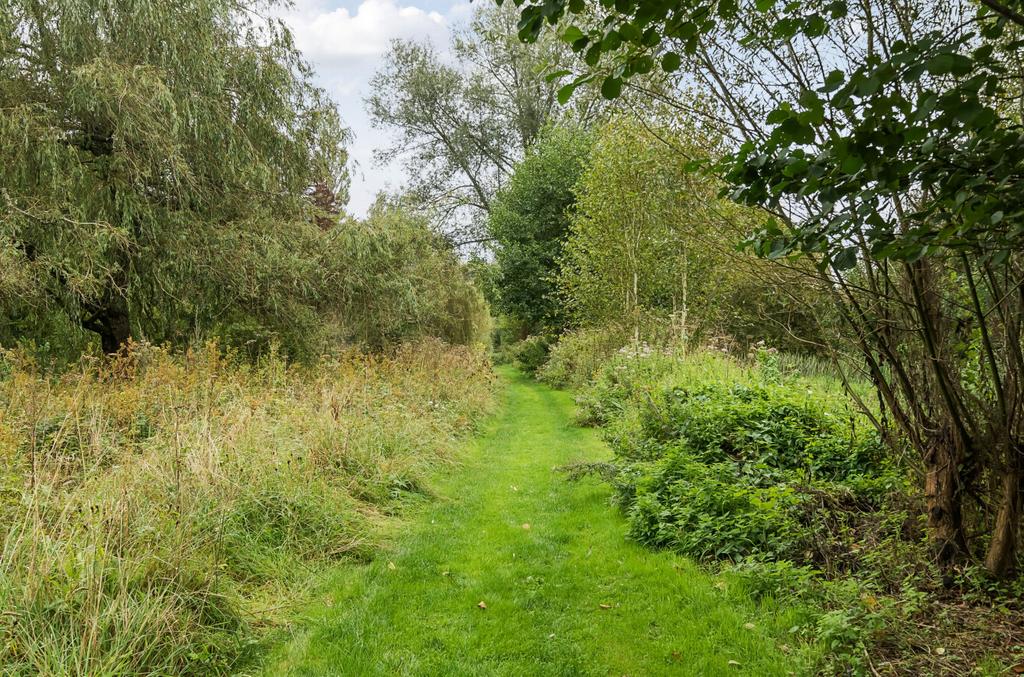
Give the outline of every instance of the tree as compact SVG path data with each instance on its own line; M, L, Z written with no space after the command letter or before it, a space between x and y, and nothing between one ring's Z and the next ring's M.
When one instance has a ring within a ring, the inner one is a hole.
M574 189L587 160L590 144L589 134L582 130L562 126L551 128L536 142L516 168L508 183L497 195L488 223L488 231L495 240L495 257L499 268L497 309L517 321L526 334L559 333L566 324L561 302L556 293L558 265L569 227L569 213L575 201Z
M354 343L380 349L423 336L437 337L454 344L471 345L486 342L490 328L489 310L483 297L449 243L431 229L428 219L398 201L379 199L364 221L346 220L331 232L330 254L321 262L332 282L333 295L326 307L335 313L339 342Z
M458 243L486 239L483 226L496 194L546 124L562 116L555 97L558 86L545 78L545 69L556 66L570 54L557 40L543 39L531 49L515 39L515 12L491 6L478 10L468 28L454 36L450 49L457 66L447 61L434 46L413 41L395 41L373 83L367 106L375 125L397 131L395 143L377 154L382 162L402 158L410 180L409 193L438 214L440 222ZM595 100L580 101L573 115L584 119L592 114Z
M801 291L800 279L807 271L774 269L750 255L735 251L747 225L754 224L756 211L736 206L718 196L722 182L713 176L688 170L679 160L680 153L696 159L712 157L718 147L718 134L691 121L665 121L619 116L597 130L595 147L575 191L577 196L559 275L560 298L568 306L575 327L617 327L620 334L649 339L668 330L677 341L726 333L743 340L770 339L774 345L790 345L788 333L798 326L810 344L818 338L812 303ZM775 284L786 284L787 294L768 292Z
M771 211L776 217L751 238L751 245L766 258L807 257L819 267L822 292L831 295L884 406L875 423L888 433L891 425L921 456L929 522L939 560L947 566L976 552L971 533L981 531L987 567L996 575L1007 575L1017 562L1024 491L1024 260L1020 180L1024 173L1024 131L1020 124L1019 76L1004 55L1019 52L1024 16L1006 2L983 0L980 7L969 2L810 2L679 0L668 3L628 0L608 9L600 32L568 26L561 35L602 77L602 93L613 99L632 76L660 68L692 75L715 100L737 143L720 170L736 200ZM521 36L531 40L544 26L586 9L580 1L521 2Z
M98 335L104 353L114 352L133 335L160 340L187 337L239 316L285 328L313 306L318 288L316 212L306 194L318 184L330 186L342 204L347 197L346 132L324 93L310 83L311 74L284 26L230 0L188 0L173 3L142 0L12 0L0 8L0 39L5 57L0 68L0 260L10 268L0 279L4 291L13 295L4 309L14 327L25 326L32 314L54 313Z

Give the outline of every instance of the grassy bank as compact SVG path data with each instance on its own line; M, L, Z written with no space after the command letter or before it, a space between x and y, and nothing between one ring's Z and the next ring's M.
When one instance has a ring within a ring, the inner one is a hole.
M612 454L596 432L572 425L572 397L529 380L511 369L501 368L507 383L503 408L482 437L470 444L459 472L439 477L435 487L440 499L425 506L390 549L363 567L343 567L321 591L320 602L300 623L293 640L282 647L265 669L267 675L718 675L736 674L785 675L813 661L814 646L798 646L789 639L788 629L801 621L803 611L770 600L752 601L739 579L706 574L690 560L668 552L652 552L624 538L625 520L609 506L610 488L594 479L568 483L560 467L575 461L608 461Z
M223 354L215 345L182 355L140 345L112 362L85 362L63 375L44 374L24 356L10 351L0 361L0 523L4 529L0 570L0 664L5 674L204 674L228 672L317 580L316 573L339 560L369 558L377 546L378 523L403 495L420 490L423 477L449 461L454 441L472 428L491 403L493 374L481 356L434 341L405 347L385 358L351 354L310 367L291 367L271 356L252 367Z

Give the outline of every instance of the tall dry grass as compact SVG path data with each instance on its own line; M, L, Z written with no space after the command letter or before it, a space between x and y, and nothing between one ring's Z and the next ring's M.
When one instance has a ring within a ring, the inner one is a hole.
M258 626L272 622L315 578L310 573L339 558L364 557L375 545L376 524L400 497L419 488L426 472L450 459L455 438L469 430L491 404L494 378L484 358L470 350L424 341L383 357L353 353L310 367L292 367L273 355L252 366L223 353L215 344L182 355L139 344L112 362L83 361L76 369L58 376L44 374L22 354L7 351L0 360L0 661L4 674L203 674L229 671L259 637Z

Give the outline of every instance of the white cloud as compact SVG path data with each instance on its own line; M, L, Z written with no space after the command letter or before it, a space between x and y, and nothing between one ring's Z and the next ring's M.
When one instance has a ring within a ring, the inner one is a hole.
M301 0L281 16L292 29L298 47L316 70L318 82L332 95L346 124L351 128L356 138L349 151L355 164L349 211L362 216L380 189L400 187L404 179L399 166L375 167L372 151L388 144L387 131L372 129L363 101L369 93L369 83L393 39L427 40L443 50L448 44L451 27L466 20L472 11L469 4L464 2L450 4L441 12L411 5L403 5L393 0L365 0L352 11L347 8L330 6L326 0Z
M426 11L414 6L400 6L392 0L364 0L353 14L346 8L318 11L300 8L288 17L296 36L298 46L310 59L319 64L345 63L363 57L379 56L386 50L391 40L397 38L427 38L442 44L447 40L448 29L445 17L435 11Z

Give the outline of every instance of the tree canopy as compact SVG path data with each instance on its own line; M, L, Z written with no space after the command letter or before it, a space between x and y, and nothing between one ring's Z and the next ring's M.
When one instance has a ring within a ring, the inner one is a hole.
M573 110L566 112L557 104L557 84L545 76L546 70L572 57L566 46L554 39L542 39L533 46L523 45L516 36L514 11L486 5L478 10L468 27L454 35L450 48L454 61L446 59L436 46L412 40L394 42L372 84L373 93L366 102L375 125L395 131L395 143L377 153L381 161L402 160L410 180L407 192L435 213L439 223L458 243L487 239L485 224L496 195L546 124L565 117L588 120L598 108L594 97L580 97Z
M570 214L575 200L575 188L588 160L590 137L587 131L566 127L548 129L528 152L496 199L488 223L488 231L495 240L495 258L500 272L496 283L500 292L496 300L496 309L509 315L521 323L526 333L558 333L565 327L566 319L562 301L556 293L558 271L563 246L568 234Z
M316 241L313 209L306 195L316 184L327 186L343 202L347 192L346 151L347 132L324 92L311 84L311 74L284 26L227 0L187 0L183 2L69 0L15 0L0 10L0 38L6 55L0 75L0 250L4 306L23 334L30 330L27 309L45 307L101 337L103 351L113 352L132 335L159 340L199 332L236 313L284 327L314 301Z

